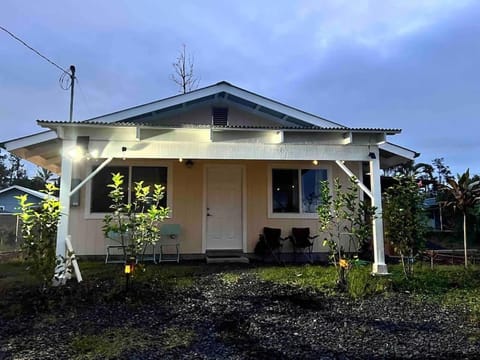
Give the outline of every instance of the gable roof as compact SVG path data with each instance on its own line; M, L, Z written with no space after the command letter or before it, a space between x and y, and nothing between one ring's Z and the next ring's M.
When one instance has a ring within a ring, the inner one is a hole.
M191 106L204 102L212 102L224 100L234 103L240 107L266 115L277 119L280 124L286 126L308 126L331 127L343 127L343 125L295 108L265 97L232 85L227 82L223 81L216 84L192 91L187 93L174 96L93 118L85 120L84 122L101 123L128 122L148 122L148 118L153 116L185 109Z
M38 191L32 189L17 185L13 185L9 187L1 190L0 189L0 194L8 192L13 190L17 190L36 197L40 199L45 199L49 197L48 195L42 192Z
M223 81L216 84L189 92L89 119L75 122L38 120L39 125L50 130L11 140L0 145L21 157L56 173L61 172L61 160L60 149L66 130L70 129L69 134L76 134L82 127L111 129L117 134L116 130L122 131L131 128L136 131L135 140L141 139L144 130L149 137L153 128L157 131L164 129L210 129L211 133L216 132L235 132L240 131L290 133L300 132L316 136L320 136L337 133L328 138L337 138L343 134L342 144L357 133L360 138L376 139L381 151L381 163L384 168L414 159L419 153L385 141L387 135L399 134L401 129L361 128L351 128L237 87ZM217 106L229 106L254 115L254 118L269 120L258 123L252 122L247 124L237 123L220 126L204 123L189 124L185 121L169 123L168 118L177 119L177 116L188 112Z

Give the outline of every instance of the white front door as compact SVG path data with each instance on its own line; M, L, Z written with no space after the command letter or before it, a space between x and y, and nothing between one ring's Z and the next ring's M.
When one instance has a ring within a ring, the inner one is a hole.
M235 165L216 165L206 167L206 250L224 250L243 249L243 221L242 217L243 211L242 205L243 173L243 167Z

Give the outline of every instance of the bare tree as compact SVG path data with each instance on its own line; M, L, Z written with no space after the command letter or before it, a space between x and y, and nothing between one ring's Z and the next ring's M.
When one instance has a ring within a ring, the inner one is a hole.
M193 55L189 55L186 50L186 46L187 45L183 44L175 63L172 63L175 73L170 75L170 79L176 83L180 88L179 92L184 94L191 91L196 89L198 86L199 80L194 74L194 59Z

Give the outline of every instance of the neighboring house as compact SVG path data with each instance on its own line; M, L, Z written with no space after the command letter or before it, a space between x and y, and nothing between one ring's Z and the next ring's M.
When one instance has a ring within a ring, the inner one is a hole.
M52 121L37 121L47 131L6 142L3 146L10 152L61 175L60 201L64 210L58 233L57 252L64 253L64 238L70 233L76 254L94 255L105 254L102 220L109 207L106 184L111 181L111 172L122 172L130 188L133 182L142 179L149 183L163 183L166 187L165 204L173 210L168 222L182 224L181 251L184 256L202 256L209 250L238 250L246 254L252 254L263 226L281 227L283 236L289 235L292 227L310 227L312 233L318 233L317 207L320 180L332 181L337 176L345 183L352 174L361 179L368 177L371 188L362 185L364 192L378 209L378 217L374 222L374 256L373 273L386 273L381 212L380 169L406 162L417 156L415 152L388 142L386 137L400 133L400 129L350 128L280 103L224 82L190 92L80 122ZM74 207L70 197L77 189L82 189ZM319 240L315 245L314 252L327 252ZM87 154L82 161L73 161L74 153ZM78 184L82 180L81 184L72 190L70 183Z
M28 201L34 205L39 203L48 196L44 193L34 190L17 185L13 185L13 186L0 190L0 213L8 213L10 214L19 212L19 200L14 197L18 196L25 194L28 195Z

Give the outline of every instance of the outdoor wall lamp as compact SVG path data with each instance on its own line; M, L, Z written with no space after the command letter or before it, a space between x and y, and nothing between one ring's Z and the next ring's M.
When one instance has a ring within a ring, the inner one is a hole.
M185 166L188 168L192 168L194 164L193 160L189 159L185 161Z
M369 152L368 156L369 156L370 159L376 159L376 154L373 152Z
M89 151L89 136L77 136L76 143L75 147L68 151L68 156L74 161L78 161L84 159L90 160L92 158L98 158L98 150Z

